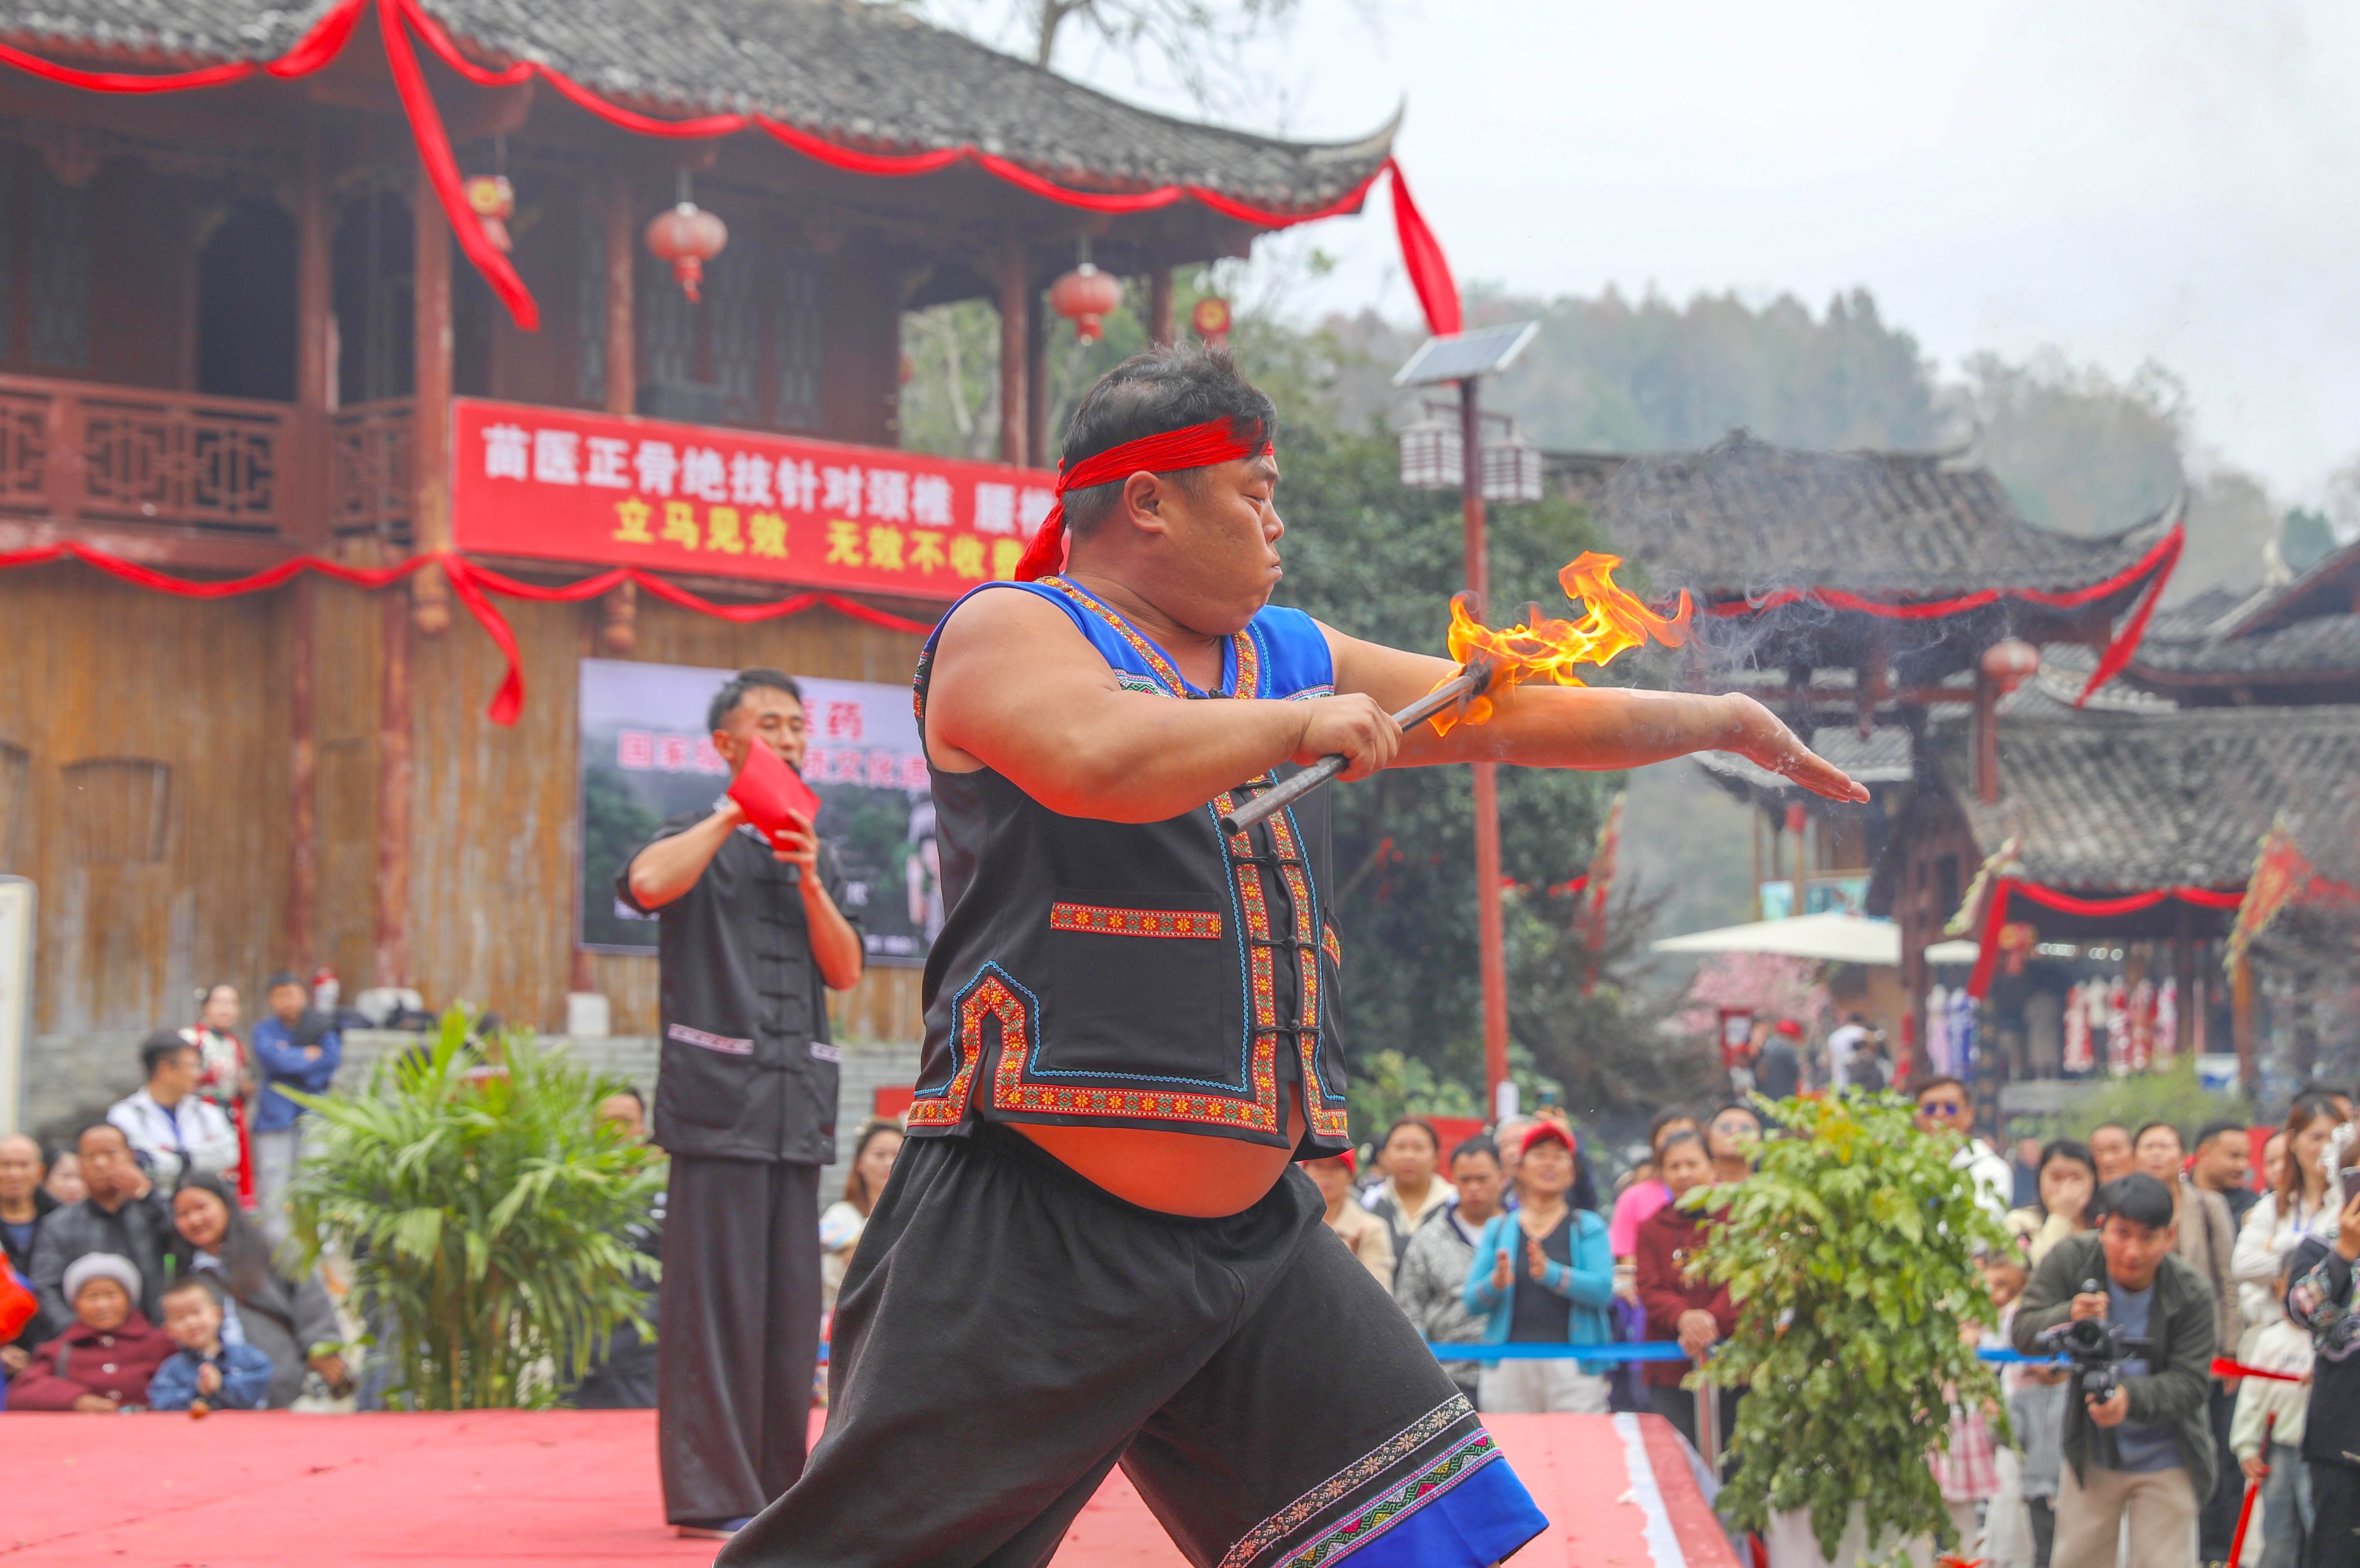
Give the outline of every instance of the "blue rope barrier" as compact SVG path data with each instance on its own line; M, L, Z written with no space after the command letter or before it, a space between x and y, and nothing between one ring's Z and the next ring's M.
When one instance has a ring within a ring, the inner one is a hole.
M1442 1361L1568 1360L1605 1363L1687 1362L1689 1358L1676 1343L1665 1342L1601 1344L1579 1345L1548 1343L1480 1344L1428 1344L1427 1348ZM1978 1358L1993 1364L2028 1365L2058 1365L2063 1358L2029 1356L2010 1348L1978 1349Z

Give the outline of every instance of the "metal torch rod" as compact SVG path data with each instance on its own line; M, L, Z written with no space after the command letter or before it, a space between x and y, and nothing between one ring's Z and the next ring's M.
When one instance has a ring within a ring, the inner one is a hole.
M1219 825L1224 834L1235 834L1290 805L1340 774L1348 765L1348 757L1331 753L1220 818ZM1488 667L1470 666L1451 680L1390 716L1404 731L1449 707L1480 694L1490 683L1492 672Z

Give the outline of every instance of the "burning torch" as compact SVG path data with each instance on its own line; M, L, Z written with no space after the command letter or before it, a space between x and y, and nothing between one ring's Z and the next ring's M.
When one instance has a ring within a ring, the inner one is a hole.
M1652 638L1665 647L1680 647L1688 640L1692 607L1684 589L1672 617L1661 616L1612 581L1621 558L1586 551L1558 573L1566 595L1585 606L1578 622L1545 616L1537 604L1527 605L1524 624L1496 630L1473 617L1466 594L1453 596L1448 643L1461 670L1391 717L1404 732L1423 720L1444 735L1458 723L1481 724L1495 712L1491 694L1541 677L1566 685L1585 685L1574 670L1577 665L1602 666L1622 653ZM1235 834L1293 803L1340 774L1349 764L1342 755L1329 755L1220 817L1221 832Z

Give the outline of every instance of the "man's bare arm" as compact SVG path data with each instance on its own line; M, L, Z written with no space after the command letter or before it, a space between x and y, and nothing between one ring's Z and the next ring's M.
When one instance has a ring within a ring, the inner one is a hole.
M989 767L1051 810L1068 815L1126 822L1158 822L1189 811L1279 763L1341 753L1355 759L1345 778L1365 777L1391 760L1401 738L1383 710L1367 696L1340 696L1310 702L1180 701L1122 690L1102 658L1059 609L1027 593L1000 592L977 595L959 607L937 642L926 707L926 745L936 765L955 773Z
M1805 746L1779 719L1750 697L1531 684L1495 697L1498 712L1484 724L1457 724L1444 736L1421 723L1404 737L1394 766L1491 761L1534 767L1619 770L1706 750L1731 751L1832 800L1865 800L1867 791ZM1405 706L1458 669L1448 660L1351 638L1323 626L1335 658L1338 691L1365 692L1389 712Z
M682 832L650 843L635 856L628 868L628 882L634 898L649 912L676 900L694 886L714 856L746 817L734 800L726 800L708 816Z

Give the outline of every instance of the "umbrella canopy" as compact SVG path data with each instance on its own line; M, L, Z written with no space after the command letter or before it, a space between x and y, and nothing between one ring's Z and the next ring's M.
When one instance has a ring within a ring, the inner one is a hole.
M1755 953L1861 964L1898 966L1902 953L1898 925L1891 921L1833 912L1755 922L1663 939L1651 943L1652 951L1661 953Z

